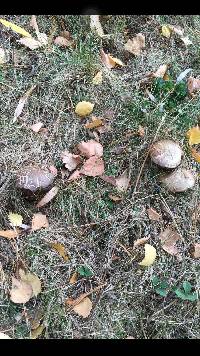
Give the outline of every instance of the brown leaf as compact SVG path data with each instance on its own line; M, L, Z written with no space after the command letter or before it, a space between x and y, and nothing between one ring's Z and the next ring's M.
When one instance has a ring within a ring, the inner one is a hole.
M56 167L52 165L50 167L49 165L49 170L51 173L52 174L55 176L59 175L58 174L58 171Z
M82 318L87 318L89 316L92 309L92 303L90 299L88 298L90 297L85 297L81 302L73 307L73 311L80 316L84 317Z
M107 124L103 124L105 125L101 126L96 129L100 134L107 133L107 132L112 131L112 129L111 125Z
M102 48L100 51L101 59L103 63L108 69L112 69L113 68L117 65L122 66L124 66L124 63L120 60L114 57L109 54L106 54Z
M170 227L168 227L159 235L160 241L161 239L162 248L167 252L172 255L178 255L179 253L179 251L177 247L176 248L176 243L179 239L180 241L180 236L177 232L173 231Z
M68 39L64 37L60 36L59 36L55 38L54 43L55 44L62 47L68 47L72 45L72 41L71 41Z
M71 284L75 284L77 282L78 274L76 271L74 274L73 272L73 274L70 278L69 283Z
M78 148L82 155L88 158L95 156L99 157L103 156L103 146L98 142L94 140L90 140L86 142L82 141L82 142L78 144L77 148Z
M124 47L127 51L137 56L139 56L140 55L143 48L145 48L145 36L140 33L133 38L128 40Z
M38 123L33 124L30 128L32 131L38 133L44 124L42 122L38 122Z
M33 290L30 284L26 282L17 280L16 278L12 276L12 288L10 291L10 298L12 302L17 303L25 303L29 301L33 294Z
M66 167L69 171L73 171L81 162L82 161L80 155L76 155L71 153L67 150L66 150L61 153L61 158Z
M32 14L30 22L30 26L37 32L39 32L38 24L37 23L36 17L37 16L33 15Z
M70 181L72 181L76 180L82 177L82 175L80 171L78 170L77 170L73 172L68 179L68 183Z
M123 174L120 176L116 178L116 186L118 191L122 191L123 192L127 191L128 188L130 183L130 178L128 177L127 170L125 170Z
M111 176L103 175L102 175L98 178L100 178L104 181L116 187L116 178Z
M103 125L104 122L102 118L94 117L93 115L92 120L92 122L85 124L85 128L90 129L92 129Z
M59 190L60 189L56 186L54 186L49 192L45 194L43 198L37 203L36 207L39 208L45 205L51 201L57 194Z
M19 236L19 230L15 230L17 229L13 230L1 230L0 232L0 236L5 238L12 239L10 238L15 238Z
M145 128L143 126L139 125L138 132L138 133L140 137L144 137L145 135Z
M193 257L196 258L200 258L200 244L199 243L195 243L194 246L194 250Z
M158 221L162 218L161 217L159 213L157 213L157 211L152 208L148 208L150 209L147 209L148 216L150 220L157 221Z
M199 163L200 163L200 154L196 149L192 148L191 149L191 154L195 161Z
M66 253L64 245L63 245L60 243L50 243L50 246L59 253L60 256L66 261L70 260L69 259L68 255Z
M188 78L187 87L188 85L188 91L190 95L195 92L199 90L200 90L200 79L197 79L193 77L189 77L191 78Z
M21 281L28 283L32 288L32 296L37 296L41 291L41 282L37 275L34 274L29 272L25 272L23 269L19 269L19 275L21 279Z
M31 330L31 337L29 338L33 339L37 339L42 333L45 328L46 327L42 324L40 325L36 328L37 329Z
M134 242L134 248L141 245L145 244L150 238L151 237L146 237L138 239Z
M123 198L110 194L108 195L111 200L115 202L120 202Z
M32 50L37 49L43 46L43 45L40 41L36 40L35 39L31 37L32 38L27 37L23 37L19 40L16 41L18 42Z
M168 69L168 65L167 64L163 64L165 65L162 65L158 68L156 72L153 73L153 77L158 78L163 78L166 73L167 69Z
M13 123L14 123L21 114L25 104L26 103L28 98L36 87L36 85L34 85L28 90L27 91L21 99L20 99L14 114ZM28 37L27 39L29 39Z
M37 213L33 215L32 222L32 231L34 231L38 230L42 228L47 228L49 227L49 223L47 218L46 215L45 215L41 213Z
M80 171L80 173L88 176L93 176L93 177L97 176L101 176L104 172L104 163L103 159L98 157L99 156L93 156L86 160L86 161L83 165Z

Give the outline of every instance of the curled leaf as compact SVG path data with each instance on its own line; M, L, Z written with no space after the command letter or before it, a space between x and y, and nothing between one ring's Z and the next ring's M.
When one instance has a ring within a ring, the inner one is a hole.
M20 99L14 114L13 123L14 123L21 114L25 104L26 103L28 98L31 94L32 92L36 87L36 85L34 85L28 90L27 91L21 99Z
M75 113L81 117L83 117L88 116L93 110L94 106L95 105L89 102L83 101L77 104L75 109Z
M189 140L189 144L190 146L195 144L199 144L200 142L200 129L198 125L196 127L192 127L187 133L186 135Z
M137 239L134 243L134 248L136 248L136 247L144 244L151 238L149 237L145 237L143 238Z
M63 261L68 261L69 259L68 255L67 255L65 250L65 246L60 243L50 243L50 246L59 253L59 255L65 260Z
M186 36L184 37L180 37L180 38L183 42L185 45L186 46L193 44L193 42L188 38L190 37Z
M44 197L37 203L36 207L39 208L49 203L57 194L59 190L60 189L56 186L55 186L47 193L46 193Z
M108 69L112 69L113 68L117 65L122 66L124 66L124 63L120 60L119 59L114 57L109 54L106 54L102 48L100 51L101 59L103 63Z
M152 246L149 244L145 244L145 256L143 260L138 264L141 266L149 266L153 264L156 258L157 252L156 254L156 249Z
M166 64L162 65L158 68L156 72L153 73L153 76L157 78L163 78L167 71L168 67L168 66L169 65Z
M61 157L62 161L65 165L65 166L69 171L73 171L81 162L81 157L78 155L73 154L71 153L67 150L66 150L61 153Z

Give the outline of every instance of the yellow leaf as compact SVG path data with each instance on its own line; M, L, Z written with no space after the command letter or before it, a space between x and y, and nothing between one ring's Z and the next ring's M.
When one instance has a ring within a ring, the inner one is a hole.
M75 109L75 113L81 117L84 117L88 115L93 111L94 106L95 105L89 102L83 101L77 104Z
M108 54L109 59L110 59L116 64L114 65L124 66L125 64L119 59Z
M19 275L21 279L21 281L28 283L32 288L33 294L32 292L32 296L37 296L41 291L41 282L37 275L33 274L29 272L25 273L25 271L21 269L19 269Z
M9 220L12 225L13 226L15 227L20 226L22 225L23 217L21 215L14 213L9 213L8 216Z
M200 142L200 129L198 125L196 127L192 127L187 133L186 136L187 136L189 140L189 144L190 146L194 144L199 144Z
M161 29L162 35L167 38L170 38L171 34L172 31L170 27L166 25L163 25Z
M92 304L91 300L87 297L85 297L81 302L73 307L73 311L84 318L87 318L89 315L92 309Z
M66 253L65 251L65 247L60 243L50 243L50 246L57 251L62 258L66 261L70 260L69 259L69 258Z
M149 244L145 244L145 257L139 264L139 265L144 266L149 266L153 264L156 258L156 249L152 246Z
M200 153L195 150L197 149L191 148L191 152L192 156L195 160L196 162L200 163Z
M42 333L45 328L46 327L42 324L35 329L31 331L31 337L29 338L33 339L37 339Z
M101 84L103 79L102 76L102 71L99 71L95 76L92 81L93 84L96 85Z
M31 34L30 34L21 27L14 24L13 23L3 19L0 19L0 23L1 23L5 26L12 29L13 31L22 35L22 36L31 38L32 37Z
M104 121L100 118L96 117L92 117L92 122L85 124L85 128L90 129L96 128L97 127L102 126L103 122Z

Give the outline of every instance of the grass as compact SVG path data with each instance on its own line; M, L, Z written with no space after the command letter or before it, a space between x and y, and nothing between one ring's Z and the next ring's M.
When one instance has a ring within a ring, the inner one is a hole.
M182 301L171 293L164 298L156 294L152 286L151 279L155 275L173 284L181 285L185 279L199 292L199 261L191 258L189 249L193 243L199 241L198 226L192 222L191 216L197 205L199 197L198 184L191 190L183 194L172 195L158 184L159 169L147 160L137 191L133 194L136 181L148 147L154 137L159 125L163 119L157 138L171 138L181 142L185 154L181 165L198 171L198 164L192 160L187 148L186 131L199 122L200 96L193 99L186 97L175 99L175 107L171 109L164 106L163 112L159 112L159 105L150 101L139 83L147 72L155 71L161 64L170 63L170 76L174 79L186 68L192 68L192 76L200 76L199 42L200 16L152 16L112 16L101 21L106 33L112 33L111 39L100 39L90 32L88 16L38 16L38 25L42 32L50 33L52 28L56 24L55 36L62 30L61 19L65 22L66 29L70 31L76 42L76 49L61 49L54 46L53 52L43 49L30 51L16 43L17 36L2 28L2 40L10 61L0 69L1 90L0 95L1 131L0 174L1 214L0 219L1 229L9 228L7 214L11 211L23 214L24 223L30 223L33 214L37 212L33 202L28 202L14 186L14 176L20 168L33 162L40 165L59 164L61 151L65 149L73 150L76 144L91 137L73 111L76 103L82 100L88 100L95 104L94 115L104 116L107 110L114 110L114 117L111 121L112 131L101 135L100 139L104 149L106 174L118 176L128 167L131 171L131 185L122 202L115 204L110 201L108 193L116 193L115 188L97 178L82 179L68 185L58 177L56 181L60 188L59 195L49 204L40 210L49 217L50 227L19 238L14 244L2 238L0 242L0 252L2 269L1 286L1 315L0 330L15 338L30 338L30 319L38 308L42 308L46 327L40 338L113 338L120 339L129 336L151 339L199 338L199 302ZM43 281L42 294L24 305L13 304L9 299L10 280L16 269L20 260ZM80 294L106 282L107 284L100 293L92 293L93 310L86 320L65 309L65 298L77 298ZM183 237L180 245L184 259L180 262L162 250L157 236L168 224L172 224ZM156 247L158 255L156 262L152 267L144 269L138 267L138 263L143 257L143 248L139 249L133 261L128 254L135 240L150 235L150 244ZM146 47L141 57L127 56L122 47L127 40L126 29L130 37L141 31L146 37ZM160 35L160 26L167 23L182 26L194 44L187 48L176 38L168 40ZM100 63L99 52L101 46L126 63L125 67L108 71ZM32 94L23 112L23 119L12 125L12 118L19 99L31 85L37 83L37 88ZM29 125L41 120L50 131L47 141L27 128L23 124ZM69 285L70 276L83 264L93 272L92 278L80 277L75 285ZM49 241L63 243L71 259L66 263L49 246ZM25 27L29 32L29 16L6 16L6 19ZM145 209L151 206L163 215L160 222L149 221ZM139 124L146 128L144 139L133 135L128 141L124 138L128 131L138 130ZM13 49L18 53L25 68L14 68L11 57ZM98 70L103 71L103 85L93 86L91 80ZM121 144L126 145L126 150L120 155L113 154L112 149ZM161 99L167 102L167 94ZM113 254L120 259L112 260Z

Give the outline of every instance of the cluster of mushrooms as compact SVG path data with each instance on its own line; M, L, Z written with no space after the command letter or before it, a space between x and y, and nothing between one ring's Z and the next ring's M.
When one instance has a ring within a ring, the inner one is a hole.
M195 183L195 176L190 170L183 168L176 168L180 165L183 154L183 151L178 143L167 139L163 139L153 144L150 150L150 156L152 161L161 167L166 169L173 170L172 172L160 178L160 180L168 190L174 193L177 192L183 192L193 187Z

